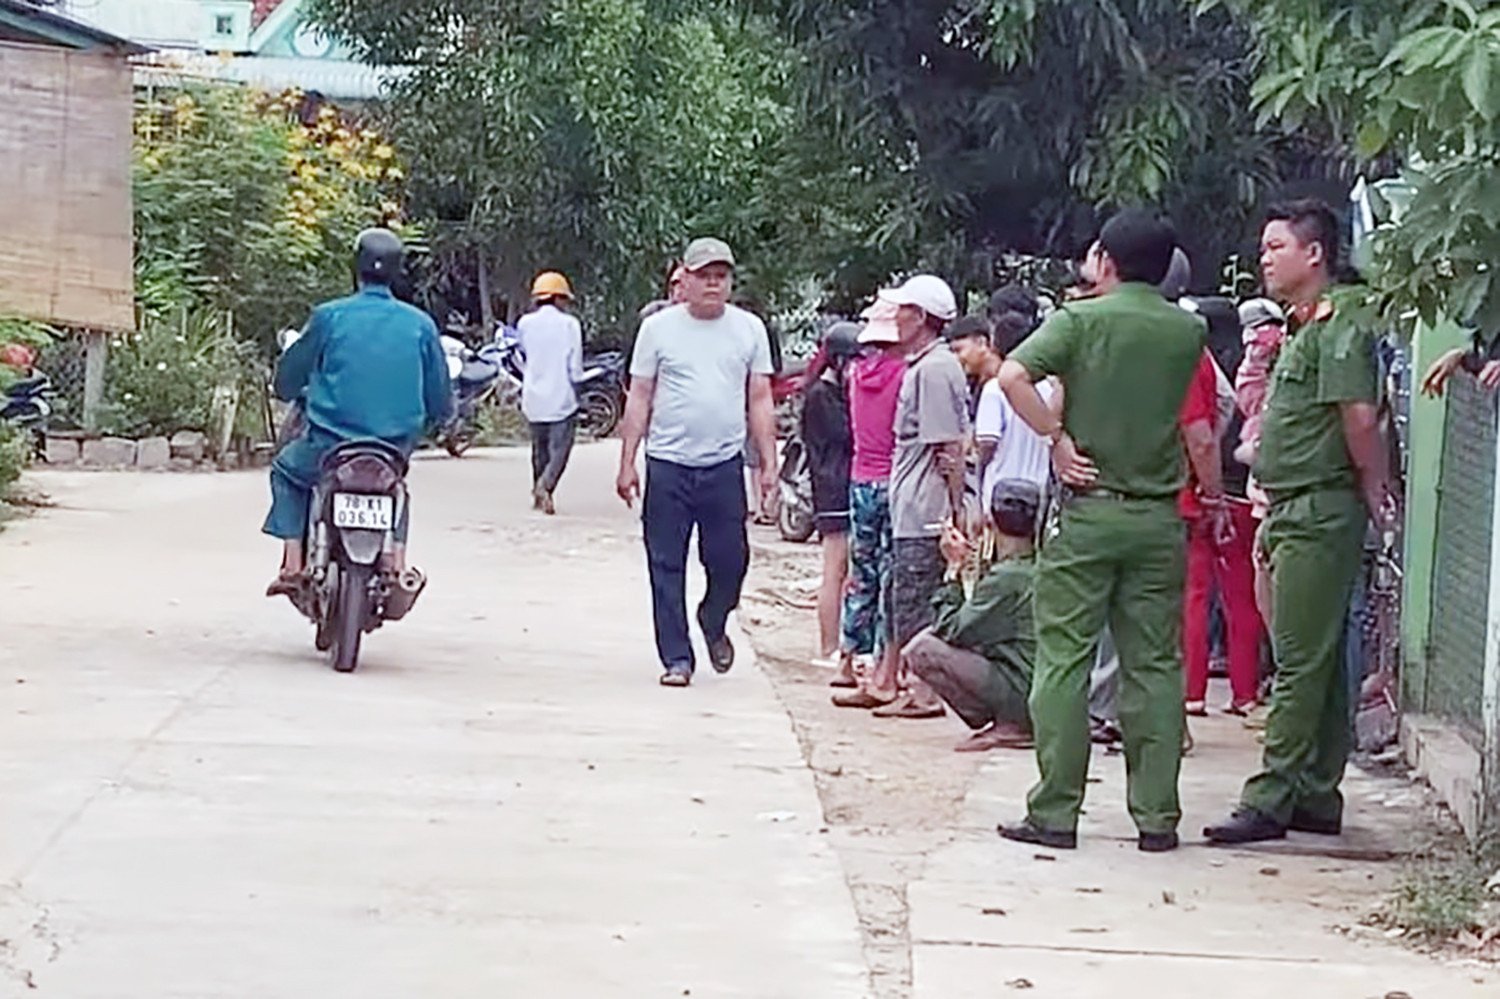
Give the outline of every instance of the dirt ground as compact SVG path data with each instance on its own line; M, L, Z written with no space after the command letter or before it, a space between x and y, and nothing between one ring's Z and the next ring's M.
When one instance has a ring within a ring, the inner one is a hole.
M939 858L966 835L965 805L986 758L951 751L966 730L955 717L928 721L879 720L862 711L834 709L830 701L830 670L809 664L816 653L815 594L820 566L817 545L789 545L764 527L752 534L754 556L740 619L791 719L805 758L813 772L826 823L850 887L877 998L908 999L914 992L912 917L916 902L913 886L934 875ZM1334 844L1290 842L1271 846L1276 871L1285 888L1295 884L1298 905L1335 921L1314 932L1379 938L1380 961L1399 961L1396 932L1368 924L1408 859L1457 840L1453 825L1426 787L1412 783L1399 768L1366 759L1345 784L1356 811L1380 813L1378 824ZM1232 785L1256 751L1236 720L1214 717L1194 726L1200 743L1195 759L1200 783ZM1210 882L1223 881L1224 860L1210 858ZM1216 772L1226 754L1233 757L1231 779ZM1193 779L1187 780L1189 799L1196 797ZM1460 961L1472 954L1448 953ZM1276 919L1272 904L1263 915Z
M824 814L847 877L858 914L877 999L903 999L911 993L912 979L907 887L920 876L927 855L953 837L963 800L983 758L951 751L967 730L955 717L921 721L876 719L864 711L834 708L830 699L830 670L808 664L817 653L814 596L820 568L817 544L795 545L782 542L770 528L757 528L752 536L754 554L740 619L790 716L805 758L813 771Z

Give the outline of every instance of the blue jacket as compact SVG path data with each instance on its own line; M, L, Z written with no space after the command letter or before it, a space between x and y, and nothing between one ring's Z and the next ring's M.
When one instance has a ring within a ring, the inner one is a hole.
M386 287L368 284L355 294L317 306L299 338L278 360L274 386L278 398L289 401L304 398L309 424L342 439L379 439L401 446L413 446L427 428L445 422L453 412L453 394L436 326L426 313L395 299Z

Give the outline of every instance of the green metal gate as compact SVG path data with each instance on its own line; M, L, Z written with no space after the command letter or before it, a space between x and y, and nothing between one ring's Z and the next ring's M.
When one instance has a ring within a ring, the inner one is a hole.
M1448 409L1439 491L1430 648L1427 667L1417 694L1418 709L1452 722L1477 748L1481 745L1483 680L1488 612L1496 445L1496 403L1494 395L1483 391L1472 377L1458 376L1448 386Z

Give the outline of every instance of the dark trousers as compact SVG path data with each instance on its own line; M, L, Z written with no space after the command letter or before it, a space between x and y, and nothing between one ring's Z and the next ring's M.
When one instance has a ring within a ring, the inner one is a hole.
M576 416L571 416L561 421L529 424L532 448L533 487L540 486L548 493L554 492L566 468L574 445L576 432Z
M699 557L707 577L706 591L696 614L705 638L713 642L724 635L728 614L738 605L748 565L747 511L742 459L738 457L711 467L695 468L648 458L643 507L644 537L652 590L656 645L663 666L692 668L694 660L686 612L686 568L690 535L697 528Z

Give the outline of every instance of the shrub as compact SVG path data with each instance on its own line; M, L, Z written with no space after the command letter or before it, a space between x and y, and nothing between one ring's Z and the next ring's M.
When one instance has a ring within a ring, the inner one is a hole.
M136 436L172 433L181 429L209 430L215 390L221 386L236 388L254 374L254 346L235 341L225 320L214 314L180 312L175 317L148 321L140 332L115 338L111 343L105 401L101 410L100 429L105 432Z
M0 422L0 504L10 498L14 485L28 462L29 454L29 441L26 435L18 432L8 423Z

